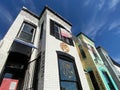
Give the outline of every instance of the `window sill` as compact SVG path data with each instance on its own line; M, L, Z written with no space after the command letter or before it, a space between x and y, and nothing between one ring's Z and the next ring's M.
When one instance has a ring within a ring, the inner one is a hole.
M28 43L22 40L15 38L17 39L13 40L19 43L23 44L32 48L38 49L37 48L37 47L30 43Z

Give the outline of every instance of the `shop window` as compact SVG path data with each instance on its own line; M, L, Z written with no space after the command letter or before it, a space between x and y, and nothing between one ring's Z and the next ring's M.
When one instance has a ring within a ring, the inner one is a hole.
M78 76L77 70L74 62L70 59L70 60L69 62L69 58L63 57L65 56L60 56L58 60L59 64L59 68L60 80L60 86L61 90L82 90L82 89Z
M51 20L50 21L50 34L60 40L61 40L70 45L74 45L73 44L72 36L69 31L67 31L64 27L57 23Z
M35 26L26 22L25 21L22 25L21 29L17 37L18 38L21 40L22 40L29 43L33 43L34 39L35 31Z

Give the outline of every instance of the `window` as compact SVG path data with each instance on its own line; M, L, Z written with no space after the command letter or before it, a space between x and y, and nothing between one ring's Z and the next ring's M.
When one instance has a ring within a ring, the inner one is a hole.
M86 54L85 54L84 50L83 50L81 45L78 45L80 52L82 56L82 58L86 58Z
M51 20L50 21L50 34L58 39L63 41L70 45L73 45L72 37L69 31L67 31L64 27L57 23Z
M75 63L71 61L68 61L67 58L61 57L60 56L58 61L59 63L60 80L60 83L61 87L60 85L61 90L82 90L81 85L80 85L78 76L76 66L75 68Z
M93 55L97 58L98 56L94 48L91 46L92 51Z
M34 36L35 32L35 26L30 24L26 22L25 21L22 25L20 32L18 35L18 38L24 41L29 43L33 43Z
M100 90L99 86L96 79L93 71L89 71L88 74L89 72L90 78L91 80L95 90Z
M41 29L40 36L40 41L42 38L44 25L44 21L41 25Z

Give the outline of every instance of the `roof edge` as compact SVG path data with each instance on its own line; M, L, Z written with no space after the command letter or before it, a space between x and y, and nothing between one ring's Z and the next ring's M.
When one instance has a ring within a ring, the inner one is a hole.
M40 19L40 17L26 8L26 7L23 6L21 10L22 10L30 14L38 19Z
M114 60L110 57L112 61L116 66L120 67L120 64Z
M75 36L78 37L79 35L83 35L89 39L94 43L94 41L92 39L82 32L79 33Z
M57 13L49 7L46 5L42 11L40 15L40 19L47 8L47 10L48 10L57 16L65 22L71 26L73 25L67 20Z

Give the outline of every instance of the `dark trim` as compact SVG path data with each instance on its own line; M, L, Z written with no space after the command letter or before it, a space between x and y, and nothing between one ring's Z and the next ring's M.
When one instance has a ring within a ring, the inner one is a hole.
M60 15L53 10L47 6L45 6L40 15L40 16L37 15L29 10L25 7L22 8L22 10L30 14L35 17L35 18L40 19L45 11L46 10L48 10L52 13L57 16L65 22L71 26L73 25L65 19Z
M59 56L63 56L68 57L73 60L76 59L74 57L69 54L65 53L66 52L56 51Z
M40 32L40 40L41 40L43 36L44 24L44 20L41 25Z
M69 45L74 46L73 40L74 41L72 37L70 38L65 37L61 35L61 31L57 32L55 32L55 26L60 27L58 28L63 28L70 33L69 31L65 29L65 27L61 25L57 22L52 20L51 18L50 21L50 35L54 36L55 38L68 44ZM68 42L67 43L67 41L68 41Z
M120 64L114 60L113 59L113 58L109 56L113 63L114 64L119 67L120 67ZM99 46L95 49L100 50L104 50L107 54L107 51L101 46Z
M40 19L40 17L26 8L24 7L23 6L22 10L30 14L35 17L35 18Z
M35 60L35 65L33 78L33 90L38 90L38 83L39 79L38 81L39 76L39 72L41 59L41 51L38 56Z
M107 52L102 46L98 46L97 48L96 46L96 49L100 49L105 51L107 54Z
M56 51L57 55L58 63L59 77L60 86L61 88L61 81L69 82L73 82L77 84L77 86L78 90L83 90L82 85L80 81L80 79L76 65L75 60L75 58L69 54L65 53L66 52ZM76 78L76 81L70 80L61 80L60 74L59 61L60 57L61 59L65 59L65 61L72 62L73 64L74 69ZM61 90L61 89L60 88L60 90Z
M58 17L71 26L73 25L65 19L60 15L50 8L51 7L45 6L43 10L40 15L40 19L42 17L43 13L47 10L48 10L52 13Z
M91 38L84 34L84 33L81 32L77 34L76 37L81 36L79 35L83 35L89 39L94 43L94 42Z

